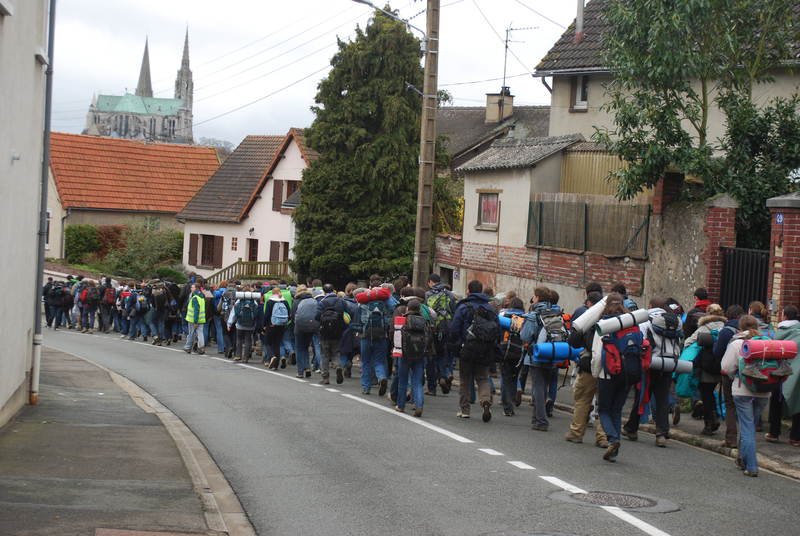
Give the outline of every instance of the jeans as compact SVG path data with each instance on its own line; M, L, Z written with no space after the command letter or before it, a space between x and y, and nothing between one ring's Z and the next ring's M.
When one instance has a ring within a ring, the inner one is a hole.
M369 392L371 387L371 381L373 370L379 381L387 379L387 365L388 339L384 338L370 339L365 338L361 340L361 386L363 391Z
M61 307L52 305L47 305L47 323L48 327L57 326L56 322L57 322L60 312Z
M653 409L653 414L656 427L656 436L668 436L669 430L669 422L670 392L672 381L672 373L668 373L659 371L650 371L650 389L651 397L650 404ZM628 420L625 425L625 430L629 432L634 433L638 431L641 420L638 412L639 408L639 399L640 391L636 388L634 400Z
M54 316L54 327L58 328L64 325L69 325L69 316L68 312L62 307L56 305Z
M505 412L514 412L515 400L519 370L515 363L502 362L501 367L501 403Z
M309 347L313 337L313 333L295 333L295 341L297 365L297 369L298 375L303 375L309 367Z
M226 349L226 341L225 332L227 328L226 324L220 316L214 316L214 322L218 352L224 353Z
M282 355L288 358L295 352L294 343L294 333L293 326L289 325L285 329L281 344Z
M461 359L459 365L459 403L461 412L468 415L470 412L470 402L473 386L477 381L478 387L478 398L481 404L488 403L490 406L492 401L491 394L491 388L489 380L489 365L479 363L475 361L468 361Z
M101 302L99 306L99 330L107 332L112 328L112 312L113 306L105 302Z
M253 340L253 330L237 330L236 335L236 344L235 355L247 362L250 358L252 354Z
M399 409L404 409L406 401L405 394L407 391L409 380L411 385L412 398L414 405L417 409L422 409L424 403L423 392L423 377L425 366L425 359L410 360L401 358L398 361L397 371L398 381L398 390L397 405Z
M321 358L321 364L320 368L322 372L322 377L327 379L330 375L330 367L332 362L337 369L341 367L335 363L338 352L339 343L339 339L321 339L320 344L322 353Z
M559 372L559 368L554 368L550 383L548 387L547 400L553 403L556 401L557 394L558 390ZM565 370L565 374L569 371Z
M597 391L598 380L592 376L591 372L579 372L573 388L574 408L572 423L570 425L570 434L574 437L583 438L588 424L590 411L593 399ZM595 441L599 443L607 439L601 422L595 422Z
M746 470L750 472L758 472L758 467L756 455L755 424L755 416L761 414L768 403L768 398L748 396L734 396L733 401L736 408L736 413L739 430L739 456L743 463Z
M619 374L608 379L598 379L598 411L600 420L607 437L610 444L620 442L622 411L629 392L629 387L623 374Z
M321 349L320 344L320 337L318 333L314 333L312 338L312 342L314 350L314 356L313 361L314 369L320 370Z
M83 329L94 329L96 310L98 310L94 307L85 306L81 311L81 324Z
M518 382L517 389L522 393L524 393L530 367L527 365L522 365L519 372L518 377Z
M550 385L554 376L557 378L557 369L553 367L534 366L531 367L533 384L532 391L532 395L534 403L534 407L532 419L532 425L542 428L547 428L549 423L546 412L546 402Z
M148 325L150 332L154 337L158 337L161 341L165 339L165 319L166 311L155 311L151 317L150 321Z
M197 347L199 352L205 347L205 341L203 327L205 324L188 323L188 329L186 341L184 348L186 350L191 350L196 336L197 339Z
M134 340L137 336L140 330L143 337L148 337L148 329L147 325L142 316L137 316L130 319L128 335L130 340Z

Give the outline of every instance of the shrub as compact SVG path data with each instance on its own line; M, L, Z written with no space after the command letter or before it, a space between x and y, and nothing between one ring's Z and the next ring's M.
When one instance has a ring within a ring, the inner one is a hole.
M184 272L178 270L170 266L163 266L156 268L155 273L156 277L163 280L168 280L180 284L186 283L188 279Z
M157 230L145 224L138 224L129 226L125 233L126 248L111 251L106 258L112 269L113 273L134 278L149 278L157 267L176 263L181 261L183 242L183 233L175 230Z
M65 231L65 257L68 263L81 263L87 255L99 251L100 245L97 229L94 226L86 224L75 224L68 225Z
M111 251L125 248L125 233L127 230L127 225L101 225L96 228L99 242L98 257L103 258Z

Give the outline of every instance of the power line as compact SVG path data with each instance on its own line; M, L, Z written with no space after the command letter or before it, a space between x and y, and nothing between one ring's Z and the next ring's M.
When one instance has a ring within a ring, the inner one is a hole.
M521 0L515 0L517 4L529 10L538 16L551 23L563 29L566 29L566 27L560 23L550 18L538 11L522 2Z
M492 31L506 47L506 42L504 38L498 33L484 13L481 9L476 0L472 0L473 5L474 5L486 23ZM508 50L512 55L527 72L532 75L533 73L529 70L525 64L516 54L512 49L508 48Z
M501 77L493 78L481 80L469 81L463 82L447 83L439 84L440 87L449 87L454 86L469 85L487 82L499 81L504 79ZM510 79L517 78L525 76L525 77L530 76L529 72L508 76L505 78Z

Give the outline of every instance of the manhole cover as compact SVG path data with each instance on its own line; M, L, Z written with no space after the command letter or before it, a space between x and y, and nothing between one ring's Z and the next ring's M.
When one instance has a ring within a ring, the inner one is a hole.
M566 491L558 491L549 495L550 499L591 507L613 507L640 512L657 513L668 513L680 510L680 506L670 501L659 498L629 493L610 491L595 491L583 493L574 493Z
M598 506L610 506L624 508L650 508L656 506L657 501L646 497L636 495L621 493L597 491L591 491L587 493L575 493L571 494L572 498L578 501Z

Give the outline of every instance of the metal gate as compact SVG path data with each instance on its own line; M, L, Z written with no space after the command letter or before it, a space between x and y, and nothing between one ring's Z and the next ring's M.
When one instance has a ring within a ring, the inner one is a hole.
M733 304L741 305L746 310L749 303L756 300L767 303L769 259L769 251L741 248L726 248L722 248L723 262L720 303L724 309Z

